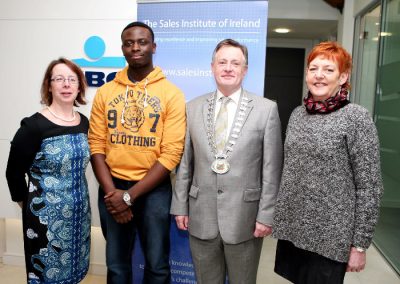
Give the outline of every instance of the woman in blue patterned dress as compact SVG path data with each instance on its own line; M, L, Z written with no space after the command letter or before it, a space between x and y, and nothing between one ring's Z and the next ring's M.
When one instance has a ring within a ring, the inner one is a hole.
M50 62L42 83L41 90L42 102L46 107L41 111L23 119L20 127L12 141L6 173L12 200L18 203L22 209L25 258L28 283L77 283L83 279L87 272L89 263L90 241L90 208L87 181L85 175L86 168L89 160L89 150L87 142L88 120L85 116L74 110L74 106L85 104L85 94L86 82L83 72L72 62L64 58ZM24 176L28 175L28 185Z

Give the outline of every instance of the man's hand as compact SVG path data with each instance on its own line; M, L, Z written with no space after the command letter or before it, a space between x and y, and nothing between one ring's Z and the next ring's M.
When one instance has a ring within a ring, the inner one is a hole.
M189 218L187 215L176 215L175 218L177 226L180 230L188 230L188 226Z
M267 225L261 224L263 223L256 222L255 230L253 234L255 238L256 237L265 237L271 234L272 232L272 227Z
M105 202L106 207L109 213L115 215L113 214L121 213L129 208L129 207L123 200L123 194L125 191L117 189L116 190L108 193L104 196Z
M126 210L119 213L113 214L112 215L116 222L122 224L127 223L132 220L133 216L133 214L131 210L131 208L126 209Z
M366 252L360 252L355 249L357 248L351 247L350 255L346 270L346 272L358 272L362 271L365 267L366 261Z

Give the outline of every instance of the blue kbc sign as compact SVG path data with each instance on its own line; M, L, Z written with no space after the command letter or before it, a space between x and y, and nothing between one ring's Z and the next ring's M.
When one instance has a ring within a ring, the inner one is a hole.
M106 47L104 40L98 36L90 36L86 41L84 45L84 50L86 55L90 60L85 59L83 58L73 59L74 62L81 67L88 67L111 68L116 68L120 69L125 68L126 62L124 57L103 57ZM99 71L94 71L85 71L85 76L89 87L100 87L105 83L110 81L114 79L116 72L111 72L107 74L103 72Z

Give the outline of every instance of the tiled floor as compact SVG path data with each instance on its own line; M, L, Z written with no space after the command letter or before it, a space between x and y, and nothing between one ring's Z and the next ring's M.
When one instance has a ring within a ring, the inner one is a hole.
M375 248L372 245L367 251L367 262L366 269L359 273L346 273L344 284L400 284L400 279L397 275L386 262ZM285 284L291 283L273 272L273 266L275 254L276 241L270 238L265 240L261 257L258 273L257 284Z
M400 239L400 208L392 207L381 206L379 215L379 221L375 230L374 239L376 243L378 248L386 254L384 255L389 255L392 262L400 269L400 251L399 247Z
M26 280L25 271L24 267L19 266L15 266L0 264L0 283L5 284L21 284L26 283ZM90 275L89 273L81 283L84 284L106 284L106 279L104 276Z
M367 267L362 273L347 273L345 280L345 284L400 284L400 279L387 264L374 247L371 247L367 252ZM286 284L290 283L273 272L273 264L275 252L276 241L269 238L266 238L264 244L258 274L258 284ZM23 267L4 265L0 264L0 282L6 284L10 283L15 284L25 283L25 272ZM89 275L80 283L85 284L106 284L105 276Z

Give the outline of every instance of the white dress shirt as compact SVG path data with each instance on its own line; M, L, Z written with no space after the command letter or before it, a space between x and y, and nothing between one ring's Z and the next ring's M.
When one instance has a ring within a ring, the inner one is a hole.
M226 140L228 141L228 139L232 126L233 122L239 102L240 97L242 90L241 88L235 92L228 97L231 99L227 104L228 118L228 124L226 136ZM218 89L217 91L217 99L215 107L214 116L214 123L216 120L216 118L221 106L221 102L220 98L224 96Z

